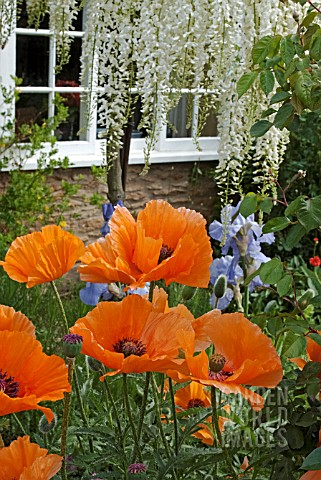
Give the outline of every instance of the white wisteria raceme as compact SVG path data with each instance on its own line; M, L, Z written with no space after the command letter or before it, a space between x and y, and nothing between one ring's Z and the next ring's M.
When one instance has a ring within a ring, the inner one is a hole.
M15 3L11 0L0 0L0 48L4 48L12 31L14 25L15 15Z
M161 126L167 122L169 112L177 105L184 88L197 94L198 115L199 123L194 134L199 135L207 115L214 106L217 112L220 138L218 180L223 190L229 189L229 194L241 190L241 181L250 157L255 169L255 179L266 190L271 170L276 174L283 154L288 135L272 128L264 137L254 141L249 135L250 128L266 108L268 100L256 85L239 100L236 91L237 80L251 68L251 52L254 42L265 35L288 33L294 26L291 6L280 0L181 0L177 3L170 0L41 0L27 0L28 15L39 23L42 13L49 11L51 15L50 26L55 35L61 63L66 62L71 36L65 33L71 29L79 5L84 6L85 34L83 41L81 82L87 89L87 101L89 114L97 107L100 126L107 141L107 159L113 159L118 153L126 127L132 115L138 94L141 102L141 126L147 134L145 154L147 161L155 144ZM13 2L0 0L0 5L5 3L8 13Z

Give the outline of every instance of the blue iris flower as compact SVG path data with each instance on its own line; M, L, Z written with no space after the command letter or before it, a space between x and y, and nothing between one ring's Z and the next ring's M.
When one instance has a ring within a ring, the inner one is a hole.
M102 212L104 220L104 222L100 230L102 235L105 236L110 232L109 222L117 205L119 205L122 207L124 206L122 201L118 200L114 206L110 203L108 203L102 204Z

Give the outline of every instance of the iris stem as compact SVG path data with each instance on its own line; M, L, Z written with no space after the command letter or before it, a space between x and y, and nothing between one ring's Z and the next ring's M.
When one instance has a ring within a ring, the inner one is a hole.
M51 283L53 289L58 302L59 306L62 316L64 325L65 333L66 334L70 333L69 332L69 328L67 319L65 311L61 298L54 281L49 282Z
M139 443L141 438L142 433L142 429L145 415L148 396L149 386L150 384L151 374L150 372L146 372L145 385L144 391L141 408L141 412L139 421L137 434L138 440ZM135 448L134 455L136 455L136 450ZM135 457L132 462L133 464L135 459Z
M176 412L175 403L174 392L173 387L173 383L171 378L169 378L169 386L171 401L173 414L174 427L175 447L175 453L177 457L179 450L178 431L178 425Z
M78 403L81 416L84 423L87 428L89 427L89 423L85 412L81 396L79 382L77 371L77 369L75 369L74 374L74 383L75 391ZM93 443L93 439L89 436L88 442L89 444L90 452L92 453L94 452Z
M214 426L214 433L216 432L217 437L219 445L222 449L229 472L234 480L237 480L237 476L235 472L228 452L225 446L224 442L219 426L219 419L217 409L216 392L216 388L212 386L211 389L211 393L212 415L212 422ZM215 446L215 441L214 444Z
M131 428L134 441L139 461L139 462L143 463L141 450L139 441L135 425L134 423L130 405L129 401L129 397L127 381L127 374L123 372L123 384L124 398L125 406L128 418Z
M68 423L70 411L71 399L71 392L65 392L63 415L62 429L61 434L61 443L60 454L63 458L62 461L62 465L61 476L62 480L67 480L66 463L66 451L67 441ZM74 367L75 365L75 358L69 358L69 356L67 360L68 362L68 380L71 386L72 384Z
M249 310L249 286L247 285L244 286L243 298L243 302L244 316L247 318ZM241 257L241 265L243 272L243 281L244 283L247 277L247 270L244 257Z

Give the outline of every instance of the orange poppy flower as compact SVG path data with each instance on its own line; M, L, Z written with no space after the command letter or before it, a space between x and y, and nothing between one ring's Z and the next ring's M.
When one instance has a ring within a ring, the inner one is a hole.
M49 423L53 419L54 415L51 409L39 405L40 402L48 400L52 401L56 401L63 398L65 392L69 392L71 388L68 382L68 371L63 359L55 355L49 356L42 351L42 345L33 337L23 332L0 331L0 416L16 412L28 410L41 410L46 416Z
M211 396L209 391L204 388L204 386L197 382L190 382L187 386L176 391L174 398L177 406L184 410L197 407L211 407Z
M31 321L23 314L21 312L17 312L11 307L3 305L0 305L0 331L6 330L13 331L22 331L32 336L35 336L35 327Z
M62 457L54 454L47 455L48 450L39 447L39 445L30 442L29 436L20 437L11 443L10 446L0 449L0 480L8 480L12 479L21 480L49 480L61 469L62 461Z
M309 335L306 335L306 350L307 356L309 361L317 362L321 362L321 346L316 343ZM297 365L300 369L303 369L307 362L303 359L299 358L290 358L289 360L293 363ZM321 330L318 331L313 333L319 333L317 334L321 335Z
M242 385L258 386L271 388L276 386L281 381L283 373L280 359L270 339L264 335L258 326L252 323L239 313L222 315L208 325L207 333L214 345L215 353L210 360L204 350L194 358L191 354L194 345L187 345L193 341L187 339L187 334L179 333L181 337L181 345L185 344L186 362L190 372L188 376L181 372L166 372L170 377L179 382L185 382L189 380L196 381L204 385L213 386L219 389L226 394L240 394L248 400L253 409L257 411L264 407L264 398Z
M213 445L214 443L214 435L212 423L212 417L210 417L205 421L207 422L197 425L201 427L198 431L192 434L192 436L202 441L202 443L206 444L207 445ZM220 431L223 432L224 430L224 426L227 421L229 421L229 419L225 417L219 416L218 421Z
M179 330L185 330L193 334L192 326L188 320L173 313L162 313L155 310L152 303L138 295L131 295L126 297L120 302L101 302L83 318L79 319L70 331L83 337L82 353L95 358L114 371L107 374L112 375L119 373L139 373L149 371L156 371L163 372L170 368L177 368L184 363L183 359L178 358L180 343L178 336Z
M5 257L5 261L0 261L0 263L11 279L21 283L27 283L27 289L37 285L52 281L60 277L71 269L79 257L85 253L85 247L82 241L77 237L55 225L50 225L42 228L42 232L34 232L30 234L16 238L10 247Z
M309 471L305 473L301 478L300 476L300 480L321 480L321 470L316 470L312 471Z
M142 287L146 282L155 280L164 279L167 285L176 282L191 286L207 288L209 281L209 268L212 261L212 251L209 238L205 229L206 222L202 215L192 210L183 208L175 209L169 204L162 200L152 200L147 204L145 209L139 212L136 222L128 210L124 207L117 206L109 223L110 231L103 240L99 240L87 248L87 252L81 259L85 265L80 266L79 270L82 280L89 282L107 283L118 281L128 285L132 288Z

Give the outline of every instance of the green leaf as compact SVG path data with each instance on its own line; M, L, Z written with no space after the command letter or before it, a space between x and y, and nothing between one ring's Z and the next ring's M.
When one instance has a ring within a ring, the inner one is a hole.
M316 333L311 333L310 335L309 333L309 338L310 338L317 343L320 347L321 345L321 335L320 335Z
M268 221L264 226L262 230L263 234L264 233L276 232L282 230L288 226L291 222L291 220L286 217L275 217Z
M306 470L317 470L321 469L321 448L316 448L318 449L313 450L304 460L300 468Z
M287 37L281 39L280 44L280 50L283 62L287 65L291 62L295 54L295 50L291 37L287 36Z
M293 75L294 79L293 87L296 94L298 98L302 103L305 107L309 107L311 100L311 88L313 83L310 74L306 71L300 71Z
M277 103L278 103L290 98L291 96L289 92L283 91L279 91L274 94L271 99L270 102L271 105Z
M312 11L305 17L301 23L301 27L303 27L308 28L310 24L311 24L318 14L316 11Z
M295 357L299 357L305 353L306 347L306 339L304 336L295 334L295 333L290 331L286 333L284 342L283 343L282 351L282 355L291 358Z
M267 120L260 120L254 124L251 128L250 131L250 135L254 137L260 137L262 136L271 128L273 124Z
M297 245L301 239L306 233L306 229L301 225L300 224L296 224L291 227L286 237L285 244L286 249L291 249Z
M311 411L308 411L299 418L300 419L295 422L296 425L306 427L310 426L317 422L318 418L318 417L315 412Z
M278 282L283 276L284 275L283 266L282 262L278 259L274 258L273 259L261 265L260 270L260 277L263 283L272 284L274 284Z
M321 32L320 30L315 33L316 37L311 39L313 40L312 41L310 47L310 57L317 61L321 59Z
M267 198L262 198L264 199L260 201L258 206L261 211L268 214L270 213L273 207L273 201L269 198L265 197Z
M287 428L286 435L288 443L291 449L299 449L303 447L305 442L304 441L304 436L301 430L297 427L293 425L289 425Z
M283 297L288 294L292 287L292 276L288 274L285 274L281 279L281 280L277 282L277 291L280 296Z
M251 274L247 276L243 284L245 286L249 285L252 280L258 275L260 274L261 269L264 264L261 264L261 265L256 271Z
M246 218L255 212L257 208L258 200L257 196L255 193L249 192L242 201L239 208L239 213L245 217Z
M315 228L319 227L321 224L321 195L307 200L303 200L297 212L297 216L299 221L304 228L308 231Z
M254 46L252 50L252 58L254 65L262 62L269 56L273 56L277 48L280 41L281 36L265 36L258 41Z
M261 118L265 118L272 114L273 114L277 112L276 110L272 108L268 108L268 109L264 111L261 115Z
M287 103L282 105L276 114L274 120L274 124L277 128L282 129L283 129L293 113L294 109L292 105L293 104Z
M244 74L239 80L238 79L236 90L237 90L238 98L241 98L243 94L247 92L252 85L256 79L258 75L258 72L252 72Z
M267 95L273 91L275 80L273 73L269 70L263 70L260 74L260 85L265 95Z
M284 213L286 216L295 214L297 211L302 201L305 197L303 196L299 196L289 204Z

